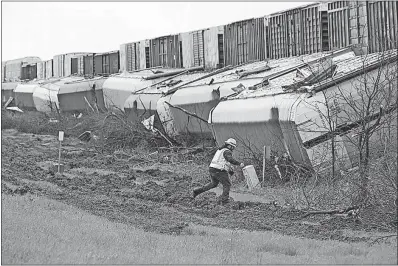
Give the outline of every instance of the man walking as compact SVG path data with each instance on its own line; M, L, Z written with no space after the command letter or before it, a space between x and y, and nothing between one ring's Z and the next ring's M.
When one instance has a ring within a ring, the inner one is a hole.
M210 164L209 169L211 180L211 182L202 187L193 190L193 196L194 198L198 195L211 189L217 187L220 182L223 187L223 192L220 198L221 203L227 203L229 199L229 194L231 183L228 174L233 175L233 170L231 164L235 165L239 165L244 168L244 164L239 162L232 157L232 152L236 147L236 139L231 138L226 141L224 145L218 149L213 158Z

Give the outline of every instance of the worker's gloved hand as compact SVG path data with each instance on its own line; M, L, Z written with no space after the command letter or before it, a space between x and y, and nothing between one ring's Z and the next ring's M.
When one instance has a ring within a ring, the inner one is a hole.
M245 166L244 163L241 163L240 166L242 168Z

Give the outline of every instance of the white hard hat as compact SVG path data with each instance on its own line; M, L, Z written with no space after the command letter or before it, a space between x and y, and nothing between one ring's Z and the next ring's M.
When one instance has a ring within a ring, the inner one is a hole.
M225 142L225 143L230 145L236 148L237 144L236 140L232 138L230 138L226 141Z

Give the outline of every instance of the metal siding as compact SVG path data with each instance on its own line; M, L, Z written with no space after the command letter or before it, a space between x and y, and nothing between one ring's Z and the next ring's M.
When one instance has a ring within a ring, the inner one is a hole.
M150 40L151 62L151 66L160 66L172 68L177 68L181 67L180 61L179 46L179 42L178 35L169 35L171 36L166 36Z
M71 58L71 72L72 76L74 74L78 74L78 58Z
M86 55L88 56L84 56L84 75L94 75L94 62L93 55Z
M111 53L109 56L110 71L109 74L114 74L119 72L119 52L114 52L116 53Z
M203 66L204 64L204 32L202 30L198 31L192 32L193 46L193 50L194 66Z
M38 63L37 64L37 78L39 79L43 79L47 78L45 76L45 62L43 61Z
M21 79L22 64L33 64L41 61L42 60L38 57L26 57L22 58L11 60L5 62L5 76L7 81L17 81Z
M94 75L102 74L103 72L102 66L103 66L102 60L102 55L95 55L94 58Z
M59 65L60 57L62 56L58 55L53 57L53 76L56 77L60 77L60 72Z
M218 34L224 34L224 29L223 25L218 27L213 27L205 30L204 33L204 55L205 67L208 69L214 69L218 67L219 61L218 37Z
M84 75L84 55L80 55L82 56L78 56L77 59L77 74L80 75Z
M370 27L369 28L369 53L378 52L390 49L395 49L398 47L397 42L398 42L397 33L398 28L397 21L397 2L395 1L388 2L388 1L376 1L374 2L368 2L368 18Z
M127 46L130 44L121 44L120 47L120 68L121 72L128 71L127 64Z
M146 53L145 48L148 47L149 47L149 50L151 50L150 47L150 41L144 40L139 42L139 52L138 50L139 58L139 69L143 69L147 68L146 59ZM150 57L149 58L150 60Z
M190 32L186 32L184 33L180 33L180 39L182 44L182 48L183 66L186 68L190 68L194 66L193 49L193 40L192 36Z
M224 26L225 59L225 65L236 65L257 60L264 60L266 57L266 42L264 33L265 29L265 19L263 17L237 22Z
M72 69L71 64L72 56L74 55L69 54L65 54L64 57L64 67L63 72L64 70L63 75L65 77L70 76L71 74Z
M45 64L45 77L46 79L50 78L54 76L53 73L53 59L46 61Z

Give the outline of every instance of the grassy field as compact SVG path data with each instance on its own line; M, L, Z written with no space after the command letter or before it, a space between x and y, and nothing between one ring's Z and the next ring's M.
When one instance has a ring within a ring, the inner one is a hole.
M252 232L223 229L192 225L184 229L183 234L175 236L145 232L124 224L114 223L103 218L91 215L76 208L48 199L28 194L24 196L8 195L2 194L2 264L164 264L324 264L397 264L396 242L389 244L381 244L370 246L365 243L358 243L352 244L333 241L322 241L286 236L271 232Z

